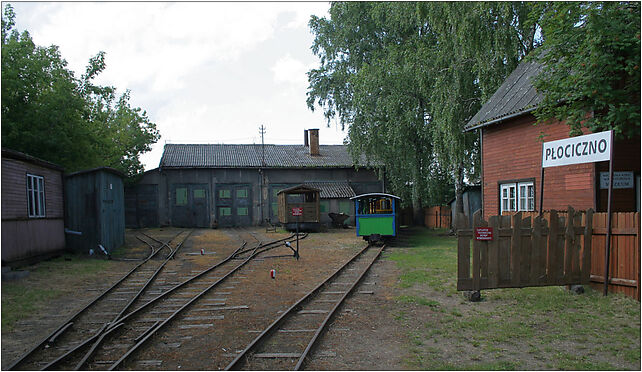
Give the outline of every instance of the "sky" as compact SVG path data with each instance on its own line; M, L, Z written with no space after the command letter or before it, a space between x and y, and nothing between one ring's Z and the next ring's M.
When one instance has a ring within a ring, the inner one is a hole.
M69 68L79 77L84 72L90 58L103 50L106 54L106 68L95 81L99 84L117 87L118 96L128 88L131 92L130 104L146 111L150 120L156 124L161 136L151 152L141 155L146 170L158 167L164 143L212 143L243 144L261 143L260 126L265 125L265 144L303 144L303 129L320 128L320 144L341 144L346 134L334 121L328 127L320 106L313 113L306 105L306 94L308 85L306 72L319 66L319 60L310 49L314 38L307 25L311 15L327 16L330 3L324 2L104 2L10 2L16 13L16 30L28 30L35 43L42 46L57 45Z

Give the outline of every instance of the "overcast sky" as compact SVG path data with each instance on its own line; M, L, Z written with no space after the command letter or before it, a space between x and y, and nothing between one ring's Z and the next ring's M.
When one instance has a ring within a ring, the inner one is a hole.
M67 2L63 3L39 2L10 2L16 11L16 27L19 31L28 30L37 45L58 45L71 70L79 77L84 71L89 59L100 51L105 51L107 68L96 80L98 84L116 86L119 94L130 88L132 106L146 110L151 120L156 123L162 137L151 152L141 156L147 170L158 167L164 143L260 143L259 125L266 126L265 142L275 144L303 144L303 129L320 128L320 144L341 144L345 135L334 123L328 129L321 110L311 112L306 106L307 71L318 66L318 59L310 50L313 38L307 25L311 15L326 16L330 4L326 2L190 3Z

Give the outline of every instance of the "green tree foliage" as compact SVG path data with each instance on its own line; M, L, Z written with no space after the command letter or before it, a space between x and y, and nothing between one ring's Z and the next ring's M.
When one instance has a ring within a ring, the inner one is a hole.
M477 136L462 131L465 124L498 87L526 53L535 47L536 24L531 15L537 5L526 3L413 3L409 2L379 3L332 3L329 18L311 17L310 26L316 38L311 50L320 58L320 67L309 72L308 106L312 109L317 105L321 106L327 119L338 118L343 127L348 126L349 144L354 155L365 153L368 157L386 165L386 173L394 192L408 200L409 195L416 210L421 205L442 203L452 195L452 186L456 185L457 195L461 195L464 179L477 179L479 146Z
M159 135L155 125L140 108L132 108L129 102L130 96L129 90L116 99L115 88L94 85L92 81L105 67L103 51L90 60L86 73L76 80L56 46L44 47L35 45L27 31L20 33L14 29L15 14L11 6L7 4L2 20L2 112L2 146L26 153L64 166L67 172L100 166L110 166L131 176L143 170L139 155L150 150L150 146L158 140Z
M617 136L633 137L640 134L640 2L552 2L546 7L542 21L542 31L545 42L542 53L537 56L544 65L544 70L535 83L536 88L545 95L543 99L535 113L541 123L551 119L566 120L571 129L571 135L582 134L582 126L595 132L613 129Z

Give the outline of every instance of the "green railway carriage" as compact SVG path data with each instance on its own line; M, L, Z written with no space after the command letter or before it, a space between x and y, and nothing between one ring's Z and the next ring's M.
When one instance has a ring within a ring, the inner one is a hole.
M382 193L369 193L356 196L350 199L354 201L355 207L355 215L357 236L362 236L364 240L372 242L397 236L399 223L399 204L401 200L398 196Z

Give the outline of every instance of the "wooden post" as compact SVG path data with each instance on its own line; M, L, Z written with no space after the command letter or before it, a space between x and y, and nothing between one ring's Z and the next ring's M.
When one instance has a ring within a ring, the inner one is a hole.
M472 278L473 282L473 291L480 291L481 269L481 251L483 243L479 241L473 237L473 258L472 260L473 264L472 268L473 268ZM476 228L482 226L481 214L479 210L473 214L473 235Z
M548 283L553 284L555 283L559 274L558 271L558 250L557 246L559 225L559 220L558 216L557 211L551 209L549 220L548 252L547 274L548 278Z

